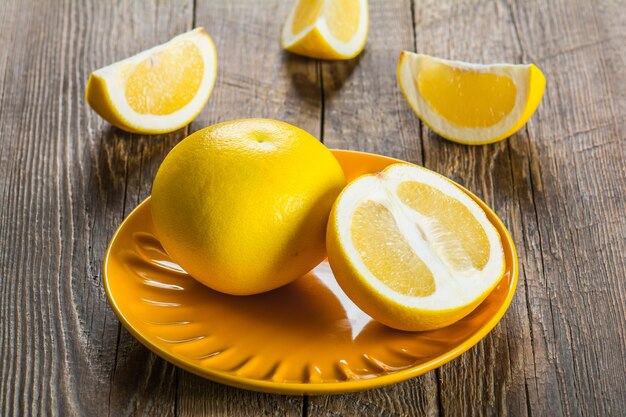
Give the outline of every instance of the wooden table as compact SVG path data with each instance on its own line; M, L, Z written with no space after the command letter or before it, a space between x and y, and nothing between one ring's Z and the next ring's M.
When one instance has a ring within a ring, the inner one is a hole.
M261 415L325 416L336 415L403 415L626 416L626 223L624 212L626 205L626 5L621 1L372 0L370 32L366 51L349 62L322 62L289 55L279 48L279 32L291 2L278 0L202 1L63 1L1 0L0 13L0 415L120 416ZM216 122L251 116L282 119L308 130L328 146L379 153L418 163L454 179L482 197L506 222L519 249L520 279L514 301L501 323L473 349L438 370L386 388L347 395L308 397L257 394L207 381L175 367L151 353L123 329L104 298L101 263L109 239L124 217L149 194L153 176L166 153L189 133ZM442 140L423 126L412 113L397 87L395 71L399 52L403 49L474 62L535 62L549 80L543 102L529 124L510 139L489 146L469 147ZM189 127L168 135L139 137L111 127L86 106L83 94L89 72L166 40L195 26L204 26L215 41L219 58L219 74L214 92L204 111Z

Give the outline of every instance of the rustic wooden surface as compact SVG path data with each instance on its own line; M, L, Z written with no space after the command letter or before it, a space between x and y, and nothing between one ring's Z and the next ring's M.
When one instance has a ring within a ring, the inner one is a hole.
M279 49L278 36L290 3L282 0L202 1L44 1L0 0L0 415L120 416L267 415L283 416L398 415L626 416L626 163L626 7L622 1L545 0L416 0L372 1L370 34L365 52L350 62L319 62L286 54ZM178 369L152 354L122 328L107 303L102 285L101 264L108 240L125 215L150 193L151 181L164 155L188 133L218 121L255 116L278 118L305 128L331 147L375 152L422 164L456 180L484 198L508 224L519 251L520 280L514 301L501 323L473 349L438 370L386 388L341 396L295 397L252 393L207 381ZM442 140L422 125L409 109L396 86L395 71L398 53L403 49L476 62L534 62L546 73L548 84L542 104L527 126L508 140L490 146L468 147ZM165 136L150 137L128 134L109 126L84 104L84 88L89 72L202 24L215 40L219 58L218 81L207 107L189 127Z

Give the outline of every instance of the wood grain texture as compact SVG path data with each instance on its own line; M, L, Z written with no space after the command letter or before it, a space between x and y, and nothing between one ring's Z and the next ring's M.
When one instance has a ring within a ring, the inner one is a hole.
M412 6L409 0L388 2L382 1L370 2L370 28L365 50L354 60L347 61L325 62L321 65L324 85L324 143L331 148L350 149L377 153L414 162L421 162L420 124L406 105L403 97L397 85L396 68L400 50L414 50L414 31L412 23Z
M524 374L524 363L531 350L529 345L530 333L525 305L524 279L520 279L516 295L508 312L498 326L472 350L439 369L441 414L445 416L484 415L509 415L522 416L528 414ZM429 1L416 3L415 13L416 45L419 52L446 58L481 63L520 62L521 54L509 8L502 2L490 2L468 0L456 2ZM518 248L523 245L520 238L519 209L515 204L513 176L509 150L510 142L522 140L518 134L505 141L490 145L473 147L456 144L442 139L425 127L423 133L425 166L451 178L474 192L492 207L508 227ZM523 278L524 265L522 261L521 274ZM524 254L520 248L520 257Z
M373 152L421 164L422 156L419 121L410 110L397 86L396 67L400 50L414 50L414 34L410 1L379 1L370 3L370 30L366 47L359 57L352 61L322 62L324 111L323 140L328 147ZM308 416L354 415L379 416L402 415L438 415L438 392L435 372L386 388L341 396L316 396L309 399Z
M366 50L357 59L345 62L319 62L284 53L279 46L280 27L291 4L284 0L117 2L89 0L84 2L0 0L0 415L124 416L263 415L271 416L398 415L626 416L626 223L623 213L626 202L626 56L622 46L626 38L626 7L617 0L370 1L370 31ZM149 193L153 177L166 153L188 133L217 122L244 117L272 117L296 124L322 139L330 147L376 152L421 164L450 177L478 194L501 216L513 234L520 256L520 281L514 301L501 323L477 346L440 369L391 387L340 396L297 397L253 393L210 382L174 367L148 351L121 326L107 303L102 285L101 264L109 239L123 218ZM473 148L445 141L420 124L398 90L395 69L401 49L476 62L534 62L546 73L548 84L542 104L527 126L507 141ZM89 72L164 41L195 26L204 26L215 42L219 58L218 79L210 102L191 126L171 134L150 137L128 134L108 125L86 106L83 96Z
M286 18L290 4L280 0L266 1L261 4L255 0L237 1L220 0L212 3L200 2L196 3L195 21L197 26L203 26L212 37L218 54L218 76L212 96L203 112L191 125L191 132L215 123L235 119L253 117L264 117L282 120L296 125L318 136L320 127L320 112L321 106L319 80L315 62L286 54L280 49L279 38L282 21ZM302 415L303 397L288 397L254 393L211 382L179 370L179 385L177 393L178 415L185 416L205 415L218 416L238 415L245 416L288 416Z
M538 64L551 77L541 111L527 126L528 137L527 148L516 150L528 158L532 200L537 220L537 229L531 239L541 262L532 284L528 288L529 312L535 358L529 385L530 409L536 414L557 410L568 415L623 415L626 411L626 334L625 317L626 295L623 277L626 266L624 243L626 224L622 215L626 200L625 140L624 117L626 90L623 72L616 69L626 61L624 53L612 46L626 35L624 25L615 22L626 22L626 11L622 3L605 2L539 2L521 3L511 6L523 55ZM551 402L544 401L547 391Z
M316 137L320 136L321 110L321 97L319 71L315 61L287 53L280 48L280 31L291 6L290 2L278 0L244 0L238 1L221 0L212 2L197 2L195 22L197 26L204 26L214 40L218 56L218 74L215 88L209 102L202 113L191 125L192 131L219 122L241 118L260 117L279 119L303 128Z
M123 330L107 304L102 286L101 265L107 242L123 217L149 189L137 186L148 184L153 174L145 164L146 152L159 155L153 162L158 163L167 150L162 139L132 136L112 128L87 108L84 101L84 88L90 71L163 41L189 28L193 9L192 2L167 3L101 2L16 2L6 14L14 19L12 25L3 25L2 50L12 50L3 59L3 85L0 128L4 147L10 149L1 177L9 180L3 192L2 227L2 380L0 413L4 415L154 415L157 409L161 415L173 415L175 392L174 367L150 354Z
M527 127L505 142L480 149L465 148L451 152L450 145L442 141L424 141L427 165L457 180L482 196L503 218L512 231L520 253L522 279L511 309L501 324L473 351L461 357L462 368L453 363L442 367L442 412L447 415L503 415L622 415L624 408L624 384L600 387L603 379L624 380L624 293L622 280L605 266L617 264L613 255L578 232L587 222L607 227L598 242L613 240L616 249L625 229L617 214L623 205L624 171L606 172L599 166L589 170L586 158L576 158L576 151L562 139L586 133L584 127L572 130L571 125L582 122L594 112L607 120L590 122L596 127L621 121L609 108L589 110L595 101L610 105L616 100L606 100L607 89L594 74L599 72L594 59L586 52L568 61L566 57L581 48L573 38L583 35L592 36L594 5L583 2L545 3L465 2L448 7L440 3L423 5L424 13L434 17L420 18L421 7L416 9L417 49L449 58L487 62L535 62L548 75L548 88L542 105ZM547 54L566 58L552 66L528 46L534 38L537 50L549 46ZM419 27L430 20L447 42L442 44L429 34L420 39L420 33L433 33ZM623 145L600 159L605 163L612 159L616 166L623 167ZM605 197L586 204L574 197L588 198L607 189ZM625 135L615 130L604 137L616 145ZM597 359L601 354L620 375L600 366ZM592 211L585 222L574 217L572 211ZM617 332L602 319L602 313L618 326ZM625 17L623 8L614 7L612 15ZM459 169L459 160L463 164L478 164L469 170ZM594 318L587 313L592 305L601 314ZM459 406L459 398L473 407L463 411ZM586 187L580 184L580 178L591 180ZM580 138L587 146L596 139ZM581 289L579 282L587 282L587 292ZM611 81L614 73L601 71ZM594 86L587 86L589 78L597 80ZM612 391L607 397L614 400L605 401L603 393ZM558 107L550 104L555 99L562 104ZM598 179L615 185L597 184ZM440 20L453 23L443 27ZM580 94L581 89L590 95L585 97ZM547 246L546 238L555 239ZM578 115L568 115L574 108ZM433 158L428 156L432 144ZM558 247L559 257L553 258ZM571 251L581 247L576 255Z

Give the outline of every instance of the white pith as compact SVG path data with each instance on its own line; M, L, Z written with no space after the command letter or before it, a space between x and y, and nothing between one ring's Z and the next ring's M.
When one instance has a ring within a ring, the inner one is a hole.
M461 139L470 142L480 142L498 137L510 131L521 117L524 111L530 90L529 80L530 70L530 65L495 64L491 65L472 64L459 61L446 60L425 55L404 51L401 57L398 73L399 82L411 107L432 129L449 137ZM513 80L517 91L515 103L510 113L494 125L487 127L463 127L452 123L437 113L422 97L418 90L417 80L421 66L424 61L435 61L456 68L479 72L508 76Z
M216 75L216 53L215 48L210 38L202 28L198 28L180 35L165 43L144 51L136 55L97 70L93 74L103 79L110 99L120 118L124 120L127 124L139 129L153 131L166 131L171 130L172 126L184 125L201 110L211 93ZM204 63L204 72L202 80L197 92L193 99L183 107L171 114L163 115L142 114L135 111L128 103L125 94L127 79L137 65L153 54L168 48L182 41L189 41L194 43L198 48Z
M365 41L367 34L369 16L367 0L359 0L360 8L360 14L359 25L355 34L349 42L343 42L333 37L327 23L325 15L325 11L332 0L325 0L322 6L318 17L313 24L307 26L299 33L292 33L293 22L299 3L307 0L297 0L294 4L283 27L282 36L283 48L287 49L298 42L305 37L316 28L334 51L341 55L348 56L354 55L361 48Z
M345 251L354 266L371 287L384 297L408 307L430 310L444 310L467 305L488 290L501 277L504 266L504 259L502 245L499 234L482 209L466 194L452 183L437 174L422 168L406 164L393 166L379 175L364 176L356 180L345 189L336 209L339 238ZM356 207L367 199L383 205L392 213L398 229L413 250L427 266L432 273L436 289L431 295L420 297L406 295L396 292L373 275L365 265L353 243L350 230L352 217ZM395 192L398 185L406 181L414 181L426 184L463 203L484 229L491 248L489 259L482 271L471 267L462 271L453 271L436 255L432 246L416 231L416 225L423 231L425 236L433 236L437 233L436 221L425 217L400 201Z

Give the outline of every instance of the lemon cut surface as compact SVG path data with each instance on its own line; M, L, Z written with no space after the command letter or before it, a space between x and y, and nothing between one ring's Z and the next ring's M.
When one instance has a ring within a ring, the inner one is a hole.
M441 136L456 142L467 144L484 144L498 141L512 135L526 124L540 103L545 87L545 77L535 65L516 65L506 64L484 65L445 60L425 55L402 51L397 70L399 86L412 109L424 123Z
M349 59L354 57L362 51L366 42L369 22L368 5L367 0L298 0L294 5L284 25L281 37L281 44L284 49L297 54L314 58L333 60Z
M112 124L124 130L135 133L149 134L164 133L176 130L190 123L204 107L211 93L215 81L217 58L212 40L202 27L178 36L166 43L142 52L134 56L95 71L89 77L86 93L87 102L97 113Z
M498 233L476 202L446 178L423 168L408 164L394 164L377 174L361 176L346 187L333 207L327 231L327 243L329 262L339 283L349 297L369 315L388 326L404 330L428 330L447 326L467 315L493 290L502 277L505 265L503 247Z

